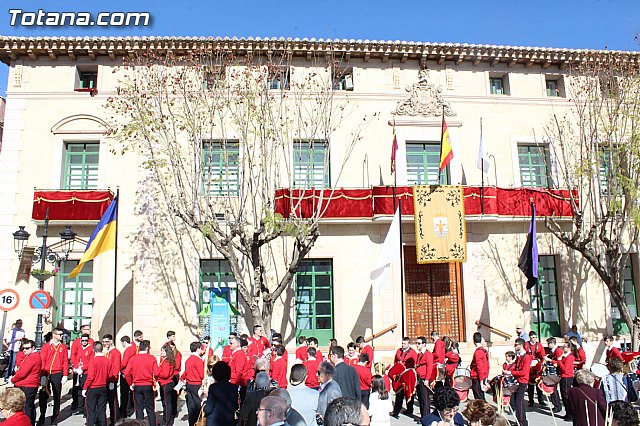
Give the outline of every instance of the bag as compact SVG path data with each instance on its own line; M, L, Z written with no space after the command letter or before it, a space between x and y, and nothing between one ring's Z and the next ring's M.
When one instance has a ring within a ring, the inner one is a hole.
M201 408L199 416L197 420L194 425L195 426L206 426L207 420L206 422L206 417L204 411L204 404Z
M625 385L626 391L627 389L628 402L636 402L638 399L638 393L629 376L630 375L625 375L624 379Z

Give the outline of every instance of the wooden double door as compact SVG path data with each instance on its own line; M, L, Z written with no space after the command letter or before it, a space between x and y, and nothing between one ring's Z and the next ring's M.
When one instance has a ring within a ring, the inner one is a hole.
M421 336L429 337L430 333L435 330L442 336L448 336L457 341L466 341L464 330L464 316L462 274L461 264L457 262L443 263L418 264L416 260L416 246L404 246L404 252L406 332L409 337L414 338Z

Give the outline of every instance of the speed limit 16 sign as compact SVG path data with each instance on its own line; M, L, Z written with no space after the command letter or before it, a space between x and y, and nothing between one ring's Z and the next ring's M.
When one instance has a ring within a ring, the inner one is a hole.
M14 290L10 289L0 290L0 310L5 311L10 311L16 308L19 302L19 297L18 293Z

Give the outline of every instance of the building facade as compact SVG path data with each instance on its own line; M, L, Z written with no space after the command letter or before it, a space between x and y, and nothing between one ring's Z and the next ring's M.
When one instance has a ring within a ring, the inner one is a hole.
M218 254L186 253L188 268L172 270L169 283L158 279L157 254L141 253L141 247L170 245L146 225L159 220L145 198L145 171L136 152L118 153L109 134L110 112L105 106L109 98L117 97L124 59L149 50L187 51L207 45L244 55L250 52L288 51L291 59L290 73L302 73L311 68L310 55L340 56L343 72L334 81L335 97L348 100L367 115L380 117L367 126L341 171L341 161L324 146L303 148L306 153L314 150L298 168L310 188L333 187L330 206L320 222L321 235L295 277L294 286L283 294L275 308L273 328L281 331L291 346L296 335L317 336L323 346L334 336L341 343L396 327L396 333L385 332L373 342L382 351L399 345L402 335L417 337L435 330L466 343L479 326L487 341L505 342L518 322L535 331L539 322L544 336L562 336L573 324L593 341L605 334L629 335L604 287L578 254L567 249L546 230L542 217L552 215L569 227L571 213L556 161L542 136L553 115L561 115L570 109L571 67L602 53L596 51L475 45L329 40L145 38L0 38L0 59L10 67L0 167L2 205L0 209L0 277L5 284L19 293L22 301L9 317L25 319L25 329L35 329L35 316L26 301L37 286L37 281L14 283L19 264L10 234L23 224L32 235L28 245L37 246L48 207L50 241L69 223L85 242L117 188L120 192L117 276L114 272L114 252L96 258L73 280L67 277L83 253L80 241L65 261L55 259L58 275L44 284L55 302L46 317L48 325L61 322L71 331L90 321L101 335L115 329L119 337L140 328L152 341L161 342L167 329L177 330L179 346L184 347L201 331L209 287L230 287L233 300L238 298L229 264ZM444 183L464 186L468 260L462 263L417 264L416 258L412 190L413 185ZM373 290L370 278L393 216L395 198L402 201L403 268L394 272L381 294ZM517 264L530 222L529 200L534 197L538 208L538 236L541 285L530 292ZM625 277L625 295L634 315L639 277L637 251L633 246ZM438 173L443 112L451 135L454 157L444 174ZM279 213L286 217L301 185L279 188ZM490 171L484 176L476 166L481 130L490 156ZM394 130L398 144L395 175L390 173L390 157ZM254 325L241 314L232 322L242 333ZM331 173L316 177L313 167L328 163ZM639 61L636 52L613 52L628 61ZM168 247L163 263L170 269L175 250ZM293 90L280 81L272 90ZM237 301L240 312L246 314L246 305Z

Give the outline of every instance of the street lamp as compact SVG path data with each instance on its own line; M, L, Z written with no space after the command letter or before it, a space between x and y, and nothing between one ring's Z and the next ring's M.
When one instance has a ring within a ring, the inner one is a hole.
M52 264L59 260L65 261L72 250L75 238L77 234L72 230L70 225L66 225L65 229L60 233L61 245L58 243L51 246L47 246L48 229L49 219L49 209L47 208L45 216L42 237L42 243L41 247L37 249L33 261L35 263L40 261L40 269L45 270L47 261ZM14 249L18 255L19 260L22 256L24 247L30 235L24 228L24 226L19 226L19 230L13 233L14 239ZM36 327L35 340L37 349L41 348L43 342L42 335L42 314L38 314ZM53 250L54 246L62 246L63 256L60 256ZM44 279L39 279L39 289L44 290Z

